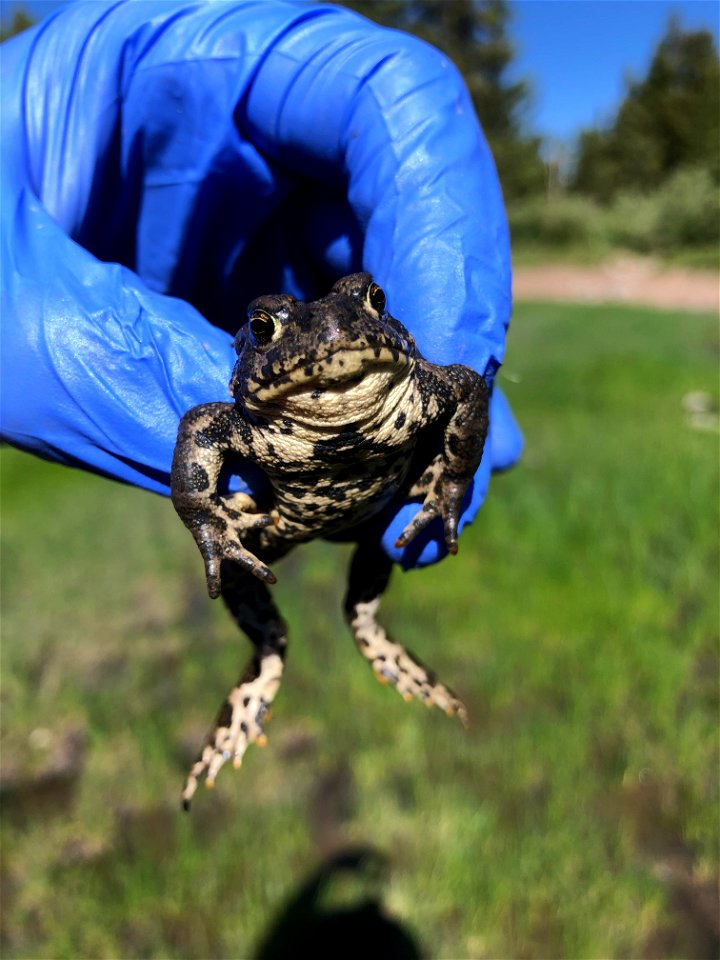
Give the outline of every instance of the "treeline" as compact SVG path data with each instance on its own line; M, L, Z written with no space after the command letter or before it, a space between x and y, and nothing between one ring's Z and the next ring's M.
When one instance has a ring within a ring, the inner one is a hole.
M598 253L610 247L621 247L642 253L681 254L687 261L709 266L717 263L720 234L720 63L713 36L706 30L685 32L677 19L671 19L666 33L656 49L646 77L629 83L626 95L614 119L605 129L583 130L577 145L575 161L562 190L520 205L510 204L511 226L516 243L526 246L581 247Z
M713 37L708 31L684 32L677 20L673 18L653 57L647 76L642 81L632 82L612 124L606 130L586 130L580 137L577 164L570 185L572 190L606 203L623 191L636 190L645 192L662 186L681 169L705 169L717 182L720 175L720 64Z
M462 71L495 157L508 207L515 248L566 249L596 255L614 247L668 255L683 253L690 262L707 263L716 261L720 231L718 188L720 181L720 62L712 33L706 30L684 31L678 19L671 19L644 78L630 82L616 117L603 129L584 130L563 163L543 158L543 141L526 133L524 121L529 101L529 84L507 78L515 53L507 33L513 7L504 0L343 0L344 4L385 25L409 31L443 49Z

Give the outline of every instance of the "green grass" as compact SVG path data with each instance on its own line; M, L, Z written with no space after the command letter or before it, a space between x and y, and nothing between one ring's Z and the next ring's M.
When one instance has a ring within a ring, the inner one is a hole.
M363 875L329 884L323 909L339 911L376 890L382 908L427 957L704 957L718 952L713 922L718 864L718 511L718 433L692 429L681 401L690 390L717 392L715 319L632 308L523 305L517 311L502 382L523 426L528 443L522 466L493 480L490 497L456 557L426 571L396 576L385 604L385 620L397 637L432 665L464 697L474 722L470 731L375 684L345 631L339 611L347 549L314 543L279 565L278 599L293 631L288 666L265 750L250 749L241 773L222 771L214 793L200 792L189 817L179 813L178 794L186 765L248 652L220 606L205 600L200 557L167 501L4 450L3 459L3 955L8 958L252 957L289 900L328 857L353 845L373 847L388 860L378 889Z

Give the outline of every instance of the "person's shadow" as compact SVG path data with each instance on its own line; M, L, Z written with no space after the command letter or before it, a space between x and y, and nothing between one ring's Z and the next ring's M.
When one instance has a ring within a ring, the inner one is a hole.
M293 894L274 920L255 954L257 960L286 960L290 957L371 957L375 960L419 960L421 954L413 936L403 926L384 911L380 897L380 890L387 872L387 863L383 856L371 848L352 848L341 852L328 860Z

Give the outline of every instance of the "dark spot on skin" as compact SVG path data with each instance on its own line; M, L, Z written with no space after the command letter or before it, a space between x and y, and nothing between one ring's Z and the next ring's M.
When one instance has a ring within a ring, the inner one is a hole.
M201 529L206 526L211 526L216 534L222 534L226 532L227 528L227 522L220 516L211 515L202 513L195 517L192 522L194 527Z
M395 428L398 429L402 428L406 421L406 415L404 412L400 412L397 417L395 421Z
M194 463L191 466L190 483L193 490L200 492L209 489L209 478L206 470L199 464Z
M218 714L216 721L216 727L229 727L232 720L233 708L229 700L225 700Z
M226 443L230 440L234 433L234 427L224 418L215 421L205 428L197 432L195 436L195 442L197 446L204 448L212 448L217 447Z
M285 493L296 499L302 499L309 496L310 492L305 486L288 485L290 484L284 486Z
M338 451L342 450L345 454L348 450L360 448L365 442L365 438L362 434L355 431L349 431L340 433L317 442L313 449L313 454L315 458L320 459L331 456Z
M328 486L317 490L318 495L326 498L334 502L339 503L343 502L346 498L347 492L346 490L332 486Z
M260 660L258 656L254 656L251 661L242 677L240 682L243 683L250 682L256 679L260 673Z
M457 436L452 433L448 433L446 444L448 449L450 453L456 456L460 454L461 450L461 442Z
M194 436L194 441L197 446L203 448L211 448L217 445L214 439L204 431L201 430L196 432Z

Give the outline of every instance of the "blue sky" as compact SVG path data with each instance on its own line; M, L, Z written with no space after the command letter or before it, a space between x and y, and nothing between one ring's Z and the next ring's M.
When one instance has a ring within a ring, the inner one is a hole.
M569 140L583 127L599 125L611 120L624 95L627 77L643 78L649 67L654 50L664 34L671 14L676 14L685 29L709 28L717 40L720 29L720 4L715 0L510 0L514 17L511 34L517 50L516 74L530 80L533 96L527 119L532 129L539 134Z
M609 121L622 99L627 75L642 77L648 68L654 49L664 33L670 16L675 12L685 28L709 27L717 39L720 31L720 4L715 0L509 0L513 16L511 36L517 50L515 74L529 80L534 94L526 118L531 131L547 137L571 141L581 128ZM8 18L19 4L40 18L60 5L59 0L0 0L3 19Z

